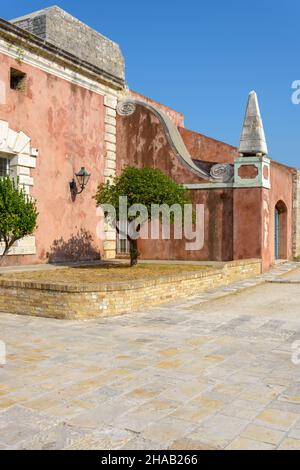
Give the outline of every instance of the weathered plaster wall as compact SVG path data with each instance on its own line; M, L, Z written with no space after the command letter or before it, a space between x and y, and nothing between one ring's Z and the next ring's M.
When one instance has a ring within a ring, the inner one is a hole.
M46 261L49 253L51 259L80 258L98 258L103 244L96 239L97 218L93 196L99 183L104 179L104 160L105 156L104 135L104 102L102 96L24 63L20 63L5 55L1 55L0 66L0 80L5 86L5 98L0 105L0 119L8 121L10 127L16 131L22 130L31 137L31 145L39 149L36 168L31 170L34 183L30 192L37 200L39 215L36 233L37 256L9 257L8 263L42 262ZM85 191L73 203L69 189L69 182L82 165L91 172L91 179ZM10 66L19 69L27 74L27 88L22 92L10 89L9 82Z
M293 256L296 257L300 257L300 171L295 171L294 176L294 210L293 233Z
M164 129L157 117L141 106L137 106L135 113L127 117L117 117L117 170L119 174L124 166L129 165L140 167L154 167L159 168L166 174L179 183L197 183L206 182L186 169L175 156L167 141ZM174 259L207 260L231 260L233 256L232 233L233 205L231 188L224 189L192 190L193 203L203 204L205 212L204 237L204 246L201 250L191 251L185 251L185 240L139 240L139 248L142 259ZM216 162L221 148L227 151L228 160L233 148L222 143L205 138L205 145L209 145L211 159ZM197 135L201 141L202 135L192 133L192 141L195 141ZM190 151L191 144L188 138L185 142ZM205 159L205 151L200 157ZM190 130L184 135L189 136ZM215 144L215 156L213 151Z
M192 131L181 127L180 126L179 130L182 137L192 157L196 160L204 160L208 162L229 163L233 163L235 158L238 156L238 152L237 148L222 142Z
M263 262L263 271L267 270L275 261L275 208L277 203L282 201L287 208L286 219L281 231L281 253L284 253L284 258L291 259L292 255L293 199L293 180L294 170L288 167L272 161L270 170L271 172L271 189L255 187L251 188L234 188L234 202L233 206L234 218L233 224L234 228L234 259L243 259L254 257L262 258Z
M248 180L241 179L242 187L211 189L193 189L192 194L194 203L203 204L205 209L204 247L197 251L185 251L185 240L139 240L139 246L143 259L183 259L220 260L262 258L265 271L275 262L274 249L274 229L275 207L279 200L287 206L286 225L286 233L281 239L283 257L292 258L292 229L295 218L293 211L293 181L295 172L292 168L272 162L270 170L270 181L271 189L259 187L262 183L249 185ZM117 173L126 165L157 167L179 183L208 183L194 174L183 166L173 153L167 141L163 127L154 114L138 105L135 113L127 117L118 117L117 122L118 136ZM237 156L237 148L179 127L180 132L186 146L194 159L208 162L233 163ZM245 167L247 177L253 179L258 172L253 166ZM265 163L263 169L265 179L268 179Z
M136 92L132 90L129 90L129 96L137 100L145 102L153 106L154 106L164 112L174 123L177 127L184 127L184 115L181 113L175 110L155 101L150 98Z
M255 253L256 258L261 258L262 252L261 246L262 240L262 212L261 208L262 196L262 188L235 188L234 193L233 214L234 212L233 231L234 259L245 259L251 257L250 253Z
M186 250L186 244L191 242L184 238L181 240L174 240L171 233L171 240L164 240L162 237L158 240L146 240L140 239L138 242L138 247L141 254L141 259L199 260L229 261L233 259L233 212L232 189L218 189L214 190L192 190L193 204L203 204L204 208L204 227L202 222L197 231L204 230L204 244L201 249L191 250Z
M274 254L275 250L274 245L275 233L274 235L275 226L274 228L275 216L275 206L281 200L287 208L286 231L286 247L285 251L287 260L293 258L293 239L292 241L293 233L293 180L295 171L294 169L278 163L272 160L271 165L271 187L269 199L270 225L269 248L268 250L269 254L269 259L266 253L264 256L270 264L274 264Z
M207 182L207 180L203 180L186 168L183 165L174 154L167 140L164 128L155 115L141 106L137 105L136 110L131 116L125 117L117 116L117 171L119 174L126 165L131 165L141 167L157 167L176 181L180 183L196 183ZM205 149L209 147L209 154L212 161L218 161L221 149L228 154L228 162L233 161L234 148L225 144L189 131L184 136L192 135L192 139L184 138L184 142L190 152L193 148L192 143L196 138L203 142L204 153L194 154L196 158L206 159L206 153Z

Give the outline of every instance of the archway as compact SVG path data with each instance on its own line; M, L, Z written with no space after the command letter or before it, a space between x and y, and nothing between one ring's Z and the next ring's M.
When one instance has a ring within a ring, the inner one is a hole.
M275 207L275 211L274 232L275 238L274 242L275 248L275 259L287 259L287 207L283 201L278 201Z

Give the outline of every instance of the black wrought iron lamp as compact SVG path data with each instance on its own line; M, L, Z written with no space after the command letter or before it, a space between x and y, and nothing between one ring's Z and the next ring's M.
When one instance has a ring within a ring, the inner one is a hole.
M74 178L73 179L70 183L70 189L72 194L75 195L81 194L87 185L91 175L85 168L86 167L81 167L80 171L77 173L75 173L76 178L80 189L78 189L77 184Z

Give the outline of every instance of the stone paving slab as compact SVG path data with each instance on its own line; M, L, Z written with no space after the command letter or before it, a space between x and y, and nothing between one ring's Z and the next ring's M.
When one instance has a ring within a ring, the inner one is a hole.
M7 362L0 367L0 449L248 449L300 449L300 366L292 362L292 344L300 339L300 290L298 284L277 284L265 282L277 278L292 269L299 269L299 264L290 263L277 266L272 272L215 292L216 298L204 294L124 316L86 321L69 321L0 314L0 340L7 344Z

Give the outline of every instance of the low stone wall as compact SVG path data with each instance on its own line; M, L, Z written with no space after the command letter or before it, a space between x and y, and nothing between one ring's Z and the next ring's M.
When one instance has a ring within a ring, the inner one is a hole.
M207 290L227 285L233 282L261 274L261 260L244 260L226 263L217 269L208 269L190 272L173 276L163 276L157 279L125 282L114 282L97 285L87 284L89 285L55 284L6 280L0 280L0 312L3 312L63 319L84 319L116 315L147 308L154 305L200 293Z

